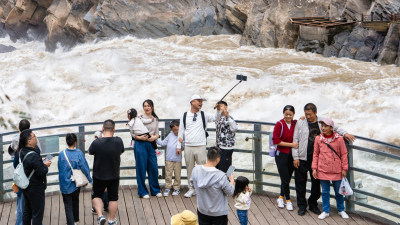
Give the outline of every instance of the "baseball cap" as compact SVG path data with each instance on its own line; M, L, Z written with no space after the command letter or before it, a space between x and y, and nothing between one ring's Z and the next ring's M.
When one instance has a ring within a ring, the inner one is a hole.
M323 118L323 119L319 121L319 123L323 123L322 122L329 126L331 126L333 128L334 127L334 123L333 120L332 120L328 118Z
M191 103L193 100L200 99L204 101L208 101L206 99L201 97L200 95L196 94L192 96L190 100Z
M100 131L96 131L94 134L95 138L101 138L102 136L102 132Z

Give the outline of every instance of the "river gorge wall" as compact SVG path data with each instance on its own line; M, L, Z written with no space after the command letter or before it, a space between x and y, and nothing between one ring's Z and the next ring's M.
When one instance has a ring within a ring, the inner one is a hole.
M391 24L388 32L380 32L363 28L358 23L335 30L327 40L312 40L304 39L300 34L299 26L290 24L289 17L307 17L320 16L332 18L345 18L352 21L361 21L361 14L368 15L372 13L381 15L385 19L390 20L391 14L398 14L400 10L400 0L247 0L0 0L0 36L9 35L12 40L23 39L44 39L47 50L52 51L60 44L65 47L72 47L76 44L130 35L140 38L156 38L174 35L186 35L190 36L201 35L242 34L240 45L254 45L260 47L294 48L299 51L314 52L326 56L345 57L365 61L377 62L381 64L396 64L400 67L400 54L399 39L400 25L396 23Z

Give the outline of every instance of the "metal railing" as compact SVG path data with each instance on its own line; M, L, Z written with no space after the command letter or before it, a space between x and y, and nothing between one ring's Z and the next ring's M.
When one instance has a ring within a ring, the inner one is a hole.
M390 22L400 22L400 15L398 14L391 14L389 18L387 15L385 16L381 13L376 13L372 12L370 13L372 14L368 15L361 14L361 22L385 22L383 21Z
M236 133L249 136L242 139L237 139L237 146L243 145L244 141L247 141L247 145L251 145L251 150L247 149L234 149L235 154L252 154L252 169L240 168L236 165L236 171L253 177L251 182L254 186L255 193L264 193L268 187L280 187L280 183L267 182L266 176L271 176L278 178L279 174L275 172L267 171L263 168L263 163L268 155L269 143L272 133L274 123L250 121L237 121L240 129ZM356 167L353 160L354 151L364 152L400 161L400 154L398 155L379 150L377 150L383 148L400 153L400 146L395 145L363 137L356 136L357 140L361 140L369 145L375 145L376 147L372 148L354 145L351 143L346 143L348 151L349 170L347 176L355 194L359 194L371 197L400 207L400 201L366 191L355 186L355 172L365 174L400 184L400 179L389 175ZM97 126L99 131L102 124L101 122L93 123L73 124L36 128L31 129L36 132L43 132L47 133L41 138L52 137L65 137L66 133L73 132L77 134L78 138L78 148L87 153L85 142L86 136L94 134L95 130L86 130L90 127ZM12 136L19 132L0 133L0 149L4 150L0 157L0 161L3 165L0 169L0 201L4 201L4 196L13 192L11 186L12 178L8 173L8 178L4 180L4 168L9 167L12 163L12 159L4 160L4 155L11 141ZM356 210L356 205L368 208L373 211L380 212L400 219L400 214L380 207L357 200L353 195L346 198L346 210L351 212ZM169 125L171 119L160 120L160 124L164 123L164 127L160 126L161 139L163 138L170 132ZM158 167L161 172L159 178L165 179L165 166L161 165ZM134 170L136 166L121 166L121 171L128 170ZM116 129L116 134L124 133L128 135L129 129ZM135 180L136 176L121 176L121 180ZM58 182L50 182L47 186L55 186L59 184ZM126 121L116 121L117 126L126 123ZM53 156L58 156L59 149L55 149ZM58 172L52 172L47 175L52 176L58 175ZM133 151L133 147L127 147L125 151ZM54 134L61 129L62 133ZM215 129L208 129L208 131L215 131ZM184 175L181 179L188 179ZM289 188L295 190L294 185ZM311 192L308 188L306 192ZM5 138L9 140L4 141Z

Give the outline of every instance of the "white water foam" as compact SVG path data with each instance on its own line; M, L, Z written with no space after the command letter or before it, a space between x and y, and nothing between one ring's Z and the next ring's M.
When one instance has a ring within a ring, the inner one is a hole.
M211 112L214 104L237 82L235 78L236 74L248 75L248 81L241 84L226 98L232 117L242 120L274 122L282 118L282 108L287 104L294 105L297 111L296 117L303 115L302 108L307 102L314 102L318 107L318 114L332 118L337 124L352 133L400 145L400 138L397 131L400 124L400 68L393 66L384 66L342 58L325 58L319 55L286 49L260 48L239 46L240 36L226 36L194 37L172 36L167 38L147 40L130 37L80 45L66 52L60 48L54 53L46 52L44 44L40 42L21 42L13 43L8 39L0 39L0 44L17 46L17 51L0 55L1 86L3 90L2 99L7 93L12 99L0 105L0 111L3 117L18 124L19 118L13 111L20 111L28 113L34 127L62 124L101 121L110 118L117 120L124 120L126 110L132 107L140 109L143 101L149 98L154 101L156 111L161 118L178 118L189 106L189 99L192 94L199 93L209 100L204 104L203 109ZM368 167L383 172L391 173L390 169L399 166L395 161L387 160L388 169L366 154L359 154L357 161L360 167L365 167L364 160L368 160ZM399 186L383 182L379 184L394 188L394 194L389 190L381 194L399 200ZM369 183L374 182L373 178L362 176ZM374 191L379 192L382 187L373 187ZM243 165L249 164L241 159L237 159ZM2 127L0 132L6 131Z

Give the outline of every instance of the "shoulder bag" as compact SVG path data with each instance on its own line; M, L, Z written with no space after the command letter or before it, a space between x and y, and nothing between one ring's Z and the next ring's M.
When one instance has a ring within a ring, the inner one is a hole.
M89 182L87 178L80 169L73 169L68 158L66 154L66 152L64 149L64 154L67 161L70 167L72 172L71 179L71 180L75 182L76 186L77 187L81 187L87 185Z

